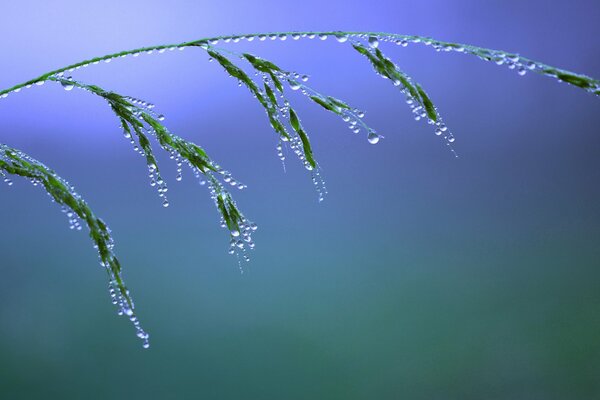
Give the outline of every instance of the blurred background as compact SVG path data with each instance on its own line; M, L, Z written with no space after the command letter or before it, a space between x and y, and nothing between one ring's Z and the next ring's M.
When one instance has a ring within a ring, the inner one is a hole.
M600 100L582 91L535 74L520 77L513 71L460 54L438 53L427 47L382 45L382 49L427 89L454 133L460 158L455 160L429 126L414 121L397 90L373 73L371 66L348 46L331 40L239 43L230 47L255 53L310 76L312 86L367 110L367 121L386 137L377 145L368 145L365 135L352 135L338 118L294 95L330 191L327 200L319 205L308 173L290 156L285 174L275 153L276 137L255 101L200 50L144 55L76 71L75 78L156 103L171 131L198 143L250 188L235 195L245 214L258 223L257 246L243 276L227 250L227 238L206 190L188 174L177 184L172 160L160 158L172 205L166 210L148 181L145 163L124 139L115 118L101 100L77 90L68 92L50 83L0 100L0 140L39 158L71 182L114 231L119 255L142 322L151 335L151 349L143 350L128 321L117 315L109 300L105 273L100 269L86 232L70 232L66 218L41 190L17 178L13 187L0 186L0 399L204 398L209 399L588 399L600 397L600 129ZM260 1L171 1L45 2L25 0L0 4L0 87L5 88L76 61L125 49L231 33L286 30L370 30L422 35L516 52L574 71L600 77L600 3L590 0L557 7L546 1Z

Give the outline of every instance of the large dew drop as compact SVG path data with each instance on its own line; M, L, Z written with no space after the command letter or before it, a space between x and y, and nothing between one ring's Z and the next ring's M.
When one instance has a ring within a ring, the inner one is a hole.
M368 135L368 142L371 144L376 144L380 141L380 137L375 131L371 130Z

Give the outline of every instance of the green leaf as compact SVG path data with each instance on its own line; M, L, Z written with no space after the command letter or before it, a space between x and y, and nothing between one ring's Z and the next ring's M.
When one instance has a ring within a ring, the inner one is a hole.
M332 103L326 99L320 96L314 95L310 95L309 98L327 110L335 113L341 116L341 112L340 107Z
M565 72L558 72L557 75L558 79L568 83L582 88L587 89L591 87L591 83L589 78L576 75Z
M290 124L297 133L301 139L303 147L303 151L307 161L311 167L316 168L316 163L314 159L310 142L308 136L301 126L299 119L295 111L290 107L289 112L290 120Z
M416 87L420 96L422 100L422 103L425 109L430 120L437 122L437 113L433 104L429 98L426 93L419 84L416 84Z

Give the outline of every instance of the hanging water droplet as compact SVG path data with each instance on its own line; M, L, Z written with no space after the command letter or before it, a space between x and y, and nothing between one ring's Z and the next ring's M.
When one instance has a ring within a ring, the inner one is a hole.
M376 144L379 142L380 138L380 137L375 131L371 130L368 135L368 142L371 144Z
M319 39L322 40L326 40L328 37L328 35L324 34L319 34Z
M169 203L167 199L165 198L162 204L165 208L169 207Z
M379 42L378 38L374 36L370 36L368 39L368 43L371 48L376 48L379 46Z
M61 81L61 84L63 88L67 91L71 91L74 87L74 86L73 82L69 81Z
M343 43L347 42L348 38L348 36L344 34L340 34L335 36L337 41L341 43Z

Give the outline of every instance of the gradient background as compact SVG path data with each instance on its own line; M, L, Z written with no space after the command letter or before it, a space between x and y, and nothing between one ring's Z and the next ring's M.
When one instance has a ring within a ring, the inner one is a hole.
M172 131L200 144L250 188L236 196L244 212L259 224L253 259L242 276L226 250L228 241L206 192L186 174L181 185L174 181L175 167L165 156L161 165L170 184L171 207L165 210L147 181L145 163L131 149L103 101L78 91L67 92L50 83L0 101L1 141L29 152L72 182L115 232L117 248L144 327L151 333L151 349L144 351L129 322L116 316L106 290L106 279L86 234L70 232L64 214L39 190L20 180L11 188L0 184L0 398L311 399L590 399L600 397L600 130L600 100L584 92L536 75L518 76L515 72L459 54L439 54L423 46L382 46L407 72L426 87L457 137L458 160L454 160L427 124L414 122L397 91L348 47L330 40L233 44L312 76L313 86L367 110L367 121L386 137L377 147L348 131L340 120L299 98L297 103L326 176L330 196L319 205L309 177L292 157L284 174L274 151L276 140L257 104L200 51L192 50L121 60L80 71L74 77L156 103ZM51 69L94 56L145 45L184 41L217 34L280 30L329 29L372 30L424 35L511 51L596 77L600 75L600 4L596 1L572 1L559 7L549 1L260 1L8 2L0 4L0 87L8 87Z

